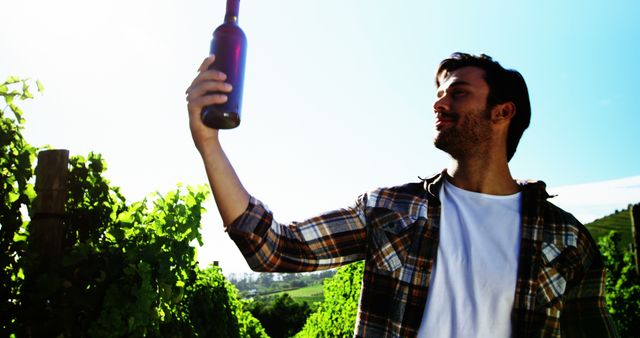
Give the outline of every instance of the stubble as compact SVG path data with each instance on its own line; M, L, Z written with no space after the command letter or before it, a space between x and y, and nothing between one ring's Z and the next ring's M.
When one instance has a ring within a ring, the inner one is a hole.
M491 130L490 109L484 108L473 112L469 112L465 114L456 114L459 118L455 125L435 132L434 139L434 145L439 149L449 154L454 158L463 158L473 154L478 155L477 153L481 150L481 146L491 139Z

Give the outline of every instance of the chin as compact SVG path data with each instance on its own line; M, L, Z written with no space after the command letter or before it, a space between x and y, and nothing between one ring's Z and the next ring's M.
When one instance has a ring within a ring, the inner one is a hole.
M435 147L440 150L452 156L456 154L460 153L460 143L454 138L445 136L452 136L450 135L437 135L433 141Z
M433 143L436 148L448 153L449 145L448 143L439 138L434 138Z
M452 139L450 134L444 133L441 131L436 131L433 138L433 142L435 146L439 149L444 150L443 148L448 148L448 144L449 146L452 142Z

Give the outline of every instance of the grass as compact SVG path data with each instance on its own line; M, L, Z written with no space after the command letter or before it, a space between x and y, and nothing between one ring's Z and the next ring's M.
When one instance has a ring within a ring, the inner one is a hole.
M621 236L620 248L627 248L630 244L632 239L631 224L631 218L629 208L615 212L613 214L603 217L585 225L589 230L596 241L601 237L608 234L612 230L617 231Z
M315 302L322 302L324 298L323 291L323 283L318 283L320 284L316 284L292 290L284 291L271 294L268 296L278 296L284 293L288 293L294 300L302 302L305 301L312 305Z

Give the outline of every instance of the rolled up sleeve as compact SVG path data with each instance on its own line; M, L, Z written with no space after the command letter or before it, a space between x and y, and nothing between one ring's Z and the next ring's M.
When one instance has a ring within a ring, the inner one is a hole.
M366 243L365 215L366 195L362 195L352 207L331 211L301 222L293 222L289 224L280 224L274 219L273 214L266 206L257 199L252 196L246 211L227 227L228 234L238 247L252 270L268 272L299 272L329 269L364 258Z

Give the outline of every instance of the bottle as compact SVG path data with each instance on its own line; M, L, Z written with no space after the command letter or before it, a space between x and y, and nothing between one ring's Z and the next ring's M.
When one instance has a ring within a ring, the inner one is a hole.
M241 112L245 64L247 40L245 35L238 23L239 4L240 0L227 0L224 23L215 29L211 43L210 54L215 54L215 59L213 64L208 68L219 70L227 75L225 82L232 84L232 91L226 94L228 99L225 103L212 105L204 107L201 114L201 117L204 124L212 128L219 129L232 129L239 125L241 118Z

